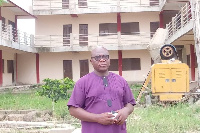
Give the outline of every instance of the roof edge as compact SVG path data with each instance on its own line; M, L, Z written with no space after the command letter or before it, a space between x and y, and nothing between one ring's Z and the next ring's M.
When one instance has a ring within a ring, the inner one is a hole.
M32 17L36 19L38 18L34 15L33 15L25 10L21 7L16 4L10 0L8 0L6 1L12 4L18 8Z

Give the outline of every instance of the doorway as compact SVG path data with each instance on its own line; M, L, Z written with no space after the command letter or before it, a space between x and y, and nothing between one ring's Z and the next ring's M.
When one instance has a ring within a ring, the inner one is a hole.
M80 77L81 77L89 73L89 63L87 59L86 60L82 60L78 61L80 62Z
M64 78L69 77L67 78L73 79L72 70L72 60L63 60L63 74Z
M84 46L87 45L88 45L88 24L80 24L79 27L79 44Z
M70 44L70 33L72 33L72 24L67 24L69 25L63 25L63 46L71 45Z

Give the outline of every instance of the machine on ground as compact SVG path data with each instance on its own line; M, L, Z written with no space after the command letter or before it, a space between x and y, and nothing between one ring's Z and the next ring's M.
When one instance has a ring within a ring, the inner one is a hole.
M200 92L197 92L198 88L197 87L191 88L190 89L189 72L189 68L187 64L181 62L178 58L177 52L175 47L174 46L170 44L166 44L161 47L160 52L161 63L157 63L152 65L150 71L147 76L146 80L144 82L142 87L139 92L136 102L139 103L141 98L144 93L150 97L152 103L153 102L160 102L164 103L169 102L167 103L181 102L185 101L189 99L193 100L193 102L197 101L200 97ZM150 87L148 87L150 82L152 82L151 83Z

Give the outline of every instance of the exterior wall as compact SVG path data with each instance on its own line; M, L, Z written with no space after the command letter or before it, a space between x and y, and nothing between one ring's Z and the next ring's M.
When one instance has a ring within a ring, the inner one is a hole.
M122 24L124 22L139 22L139 26L140 32L150 32L150 22L154 22L159 21L159 12L139 12L137 13L121 13L121 20Z
M62 39L63 41L63 25L70 24L72 24L72 36L70 36L70 45L77 46L79 46L79 24L88 24L88 47L90 47L98 45L114 46L118 45L118 37L117 32L111 35L107 36L99 36L99 24L102 23L116 23L117 25L117 14L115 13L111 13L107 14L88 14L78 15L78 17L72 17L69 15L56 15L42 16L38 16L38 18L36 21L36 37L35 46L43 46L50 47L54 46L56 47L61 46L59 47L63 46ZM122 46L126 46L126 49L147 49L142 44L146 45L149 43L150 39L150 22L152 22L159 21L159 17L158 12L148 12L150 13L144 12L140 12L138 13L122 13L121 15L121 19L122 23L129 22L139 22L139 27L141 34L133 35L123 35L121 36L121 40ZM116 47L110 49L114 50L119 49ZM148 18L144 22L144 17ZM76 50L81 52L80 48ZM139 45L136 47L132 47L136 45L134 44ZM38 40L37 37L41 37ZM56 34L56 38L54 38L55 36ZM140 46L140 48L137 47ZM41 41L44 40L46 41Z
M17 57L17 71L18 76L17 74L18 78L17 76L18 80L17 78L19 84L35 84L37 83L36 76L36 55L32 53L21 53L23 54L18 54Z
M46 78L58 79L62 79L63 77L63 60L72 60L72 66L73 76L73 80L76 81L80 78L80 69L79 60L88 59L88 62L90 58L90 52L66 52L64 53L40 53L39 55L40 59L40 81L41 81ZM93 70L91 65L90 62L89 63L89 68L90 72Z
M151 58L149 52L146 50L136 50L134 51L130 50L126 50L128 51L123 51L122 53L122 57L125 58L140 58L141 68L141 70L128 71L124 71L122 72L122 76L128 81L143 82L147 76L147 75L151 68Z
M113 13L109 14L90 14L78 15L78 17L72 17L69 15L64 15L44 16L38 16L37 15L38 19L36 19L36 35L62 35L63 33L63 25L70 24L72 24L72 33L77 34L79 34L79 24L88 24L88 33L91 34L98 34L99 32L99 24L102 23L117 23L117 15L116 13ZM141 13L122 13L121 16L121 22L139 22L140 24L140 31L143 32L150 32L150 22L157 21L159 21L159 16L158 12L147 12L149 13L143 12L144 13L139 12ZM144 18L149 18L144 20Z
M7 68L7 60L14 60L14 54L15 53L11 52L5 50L2 50L2 59L4 59L4 66L3 81L3 86L8 86L12 85L12 73L8 73Z
M46 78L58 79L62 79L63 77L63 60L72 60L73 78L74 81L77 81L80 77L80 67L79 60L81 60L88 59L89 63L89 72L91 72L93 71L93 67L90 62L90 52L66 52L64 53L40 53L40 81L41 81ZM131 51L122 51L123 58L141 58L141 70L131 71L123 71L123 77L128 81L140 81L138 82L144 81L144 74L145 76L147 75L151 65L151 60L147 50L139 50L135 51L129 50ZM110 53L110 59L118 59L118 51L109 51ZM119 74L119 72L117 71L111 71L117 74Z
M111 13L107 14L90 14L78 15L78 17L72 17L69 15L56 15L38 16L38 19L36 21L36 35L61 35L62 37L63 31L63 25L68 24L72 24L72 34L79 34L79 24L88 24L88 34L99 34L99 23L117 23L117 13ZM73 69L73 81L77 81L80 77L79 59L89 59L86 52L79 52L75 54L71 52L67 53L40 53L40 79L42 80L46 78L59 78L57 79L63 78L63 60L72 59ZM138 50L135 55L135 52L131 52L123 51L125 58L131 57L140 58L141 56L141 70L137 71L131 71L131 76L129 71L123 72L123 76L129 81L144 81L143 74L145 77L150 69L151 60L147 50ZM139 22L139 26L140 32L145 32L150 33L150 22L159 21L159 12L139 12L135 13L121 13L121 23L130 22ZM111 51L111 58L118 58L118 51ZM90 73L93 69L90 63ZM141 75L140 78L133 75ZM118 74L118 71L114 72ZM126 45L125 43L121 45ZM144 18L146 18L145 20L144 22ZM141 54L137 55L141 52ZM53 63L50 62L53 61Z

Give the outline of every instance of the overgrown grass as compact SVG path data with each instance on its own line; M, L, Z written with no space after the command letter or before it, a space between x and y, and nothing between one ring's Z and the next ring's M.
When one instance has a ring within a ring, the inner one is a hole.
M52 110L52 103L51 99L47 98L43 96L34 95L36 94L35 93L25 94L17 94L7 93L5 94L0 94L0 109L17 110L25 110L29 109L48 110ZM55 114L60 117L65 117L63 116L68 115L68 111L67 104L68 101L64 100L59 100L55 105Z
M200 106L196 105L197 106L193 105L181 104L180 105L168 106L164 107L158 106L151 106L147 108L135 108L134 114L133 114L129 116L127 125L128 133L133 133L131 132L140 133L187 133L185 132L192 133L199 133L200 131Z
M160 106L151 106L146 108L142 107L135 107L135 111L128 117L127 126L128 133L187 133L196 133L200 132L200 107L199 105L195 105L179 104L180 105L168 106L164 107ZM52 108L52 104L51 100L45 97L38 96L33 93L31 94L14 94L8 93L6 94L0 94L0 109L8 109L17 110L28 109L51 110ZM57 117L68 119L72 119L72 117L70 116L66 105L68 101L64 100L59 100L55 105L55 113ZM77 119L72 121L77 122Z
M134 96L134 97L136 100L138 96L141 88L142 88L142 84L132 84L134 85L130 85L130 87ZM143 104L145 103L145 99L144 95L143 95L140 100L140 103Z

